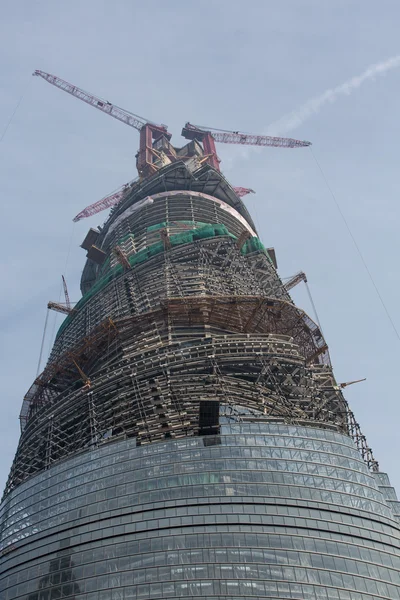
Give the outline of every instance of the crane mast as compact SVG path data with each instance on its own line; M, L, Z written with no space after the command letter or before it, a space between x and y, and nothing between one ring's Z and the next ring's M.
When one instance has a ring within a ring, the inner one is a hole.
M64 289L65 302L68 309L71 310L71 304L70 300L67 286L66 281L64 275L62 275L63 291Z
M65 299L65 303L49 301L47 306L49 310L53 310L57 312L63 313L68 315L74 312L74 310L71 305L67 286L66 281L64 276L62 274L62 282L64 293Z

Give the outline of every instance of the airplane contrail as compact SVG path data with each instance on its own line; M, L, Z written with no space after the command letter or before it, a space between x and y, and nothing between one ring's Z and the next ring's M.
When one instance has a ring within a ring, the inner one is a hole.
M376 77L385 75L387 72L400 66L400 55L397 55L382 62L371 65L362 73L350 79L334 88L327 90L321 94L309 100L297 109L289 113L270 125L267 129L267 134L272 135L280 135L295 129L301 125L312 116L320 111L325 104L335 102L340 96L349 95L355 90L359 88L363 83Z

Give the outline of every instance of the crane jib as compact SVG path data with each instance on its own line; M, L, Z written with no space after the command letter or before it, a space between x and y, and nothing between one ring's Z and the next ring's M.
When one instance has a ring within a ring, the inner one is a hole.
M164 143L171 145L166 154L169 160L177 160L183 157L176 155L176 150L170 143L171 134L169 133L166 125L158 125L92 94L56 76L36 69L32 74L42 78L52 85L122 122L140 131L140 146L137 155L137 167L141 179L155 172L158 167L153 157L158 155L153 143ZM294 148L310 146L311 142L282 137L250 134L241 132L202 127L187 122L182 131L182 136L190 140L195 140L203 145L204 159L213 169L219 171L219 160L214 142L230 144L279 147L284 148ZM87 207L74 218L74 222L116 205L124 198L127 187L126 185L114 193ZM254 191L249 188L238 187L233 190L240 198Z
M147 124L151 124L163 131L167 131L166 126L157 125L148 120L123 109L105 100L95 96L74 85L67 82L58 77L39 70L35 70L32 76L39 76L46 80L47 82L94 107L95 108L132 127L140 131Z

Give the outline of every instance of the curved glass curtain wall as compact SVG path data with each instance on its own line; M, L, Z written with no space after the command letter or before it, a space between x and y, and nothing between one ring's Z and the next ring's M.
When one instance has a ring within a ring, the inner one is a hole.
M84 598L88 600L177 598L240 599L244 598L349 600L400 599L400 525L349 437L326 430L260 423L254 424L223 425L221 435L169 441L136 448L134 440L106 444L99 449L83 453L31 478L8 495L1 508L0 599L51 600L58 598Z

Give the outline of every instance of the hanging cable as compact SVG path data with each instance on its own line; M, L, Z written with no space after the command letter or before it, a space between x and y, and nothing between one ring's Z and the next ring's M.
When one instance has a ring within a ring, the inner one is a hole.
M74 235L76 229L75 225L77 224L74 222L73 221L72 226L70 236L68 249L65 263L64 268L64 276L68 275L67 274L67 269L69 261L71 251L72 243Z
M30 79L29 82L26 87L23 93L19 99L8 121L5 126L5 127L0 136L0 143L2 142L12 122L25 95L30 83Z
M308 285L307 281L304 281L307 291L310 302L312 306L315 318L320 330L322 335L323 335L321 324L319 319L315 304L312 297L310 289Z
M51 352L52 347L54 338L55 338L55 330L58 318L59 313L54 312L51 332L48 342L47 357L49 357ZM59 304L61 300L62 288L62 283L60 283L60 288L58 298L58 302Z
M47 327L49 314L50 310L48 309L47 309L45 322L42 339L39 357L37 369L36 378L38 377L40 370L44 345Z
M340 215L351 238L358 254L365 269L372 284L390 323L399 341L400 341L400 335L390 314L369 268L360 249L337 200L331 188L319 162L318 161L310 145L310 150L323 179L330 193Z
M67 254L64 267L64 273L66 276L72 245L72 243L75 231L76 230L75 223L72 223L71 231L69 241L68 247ZM55 331L58 319L58 313L54 313L54 315L51 334L49 338L48 348L47 355L49 358L55 337ZM60 284L58 299L58 303L60 303L62 294L63 286L61 281Z

